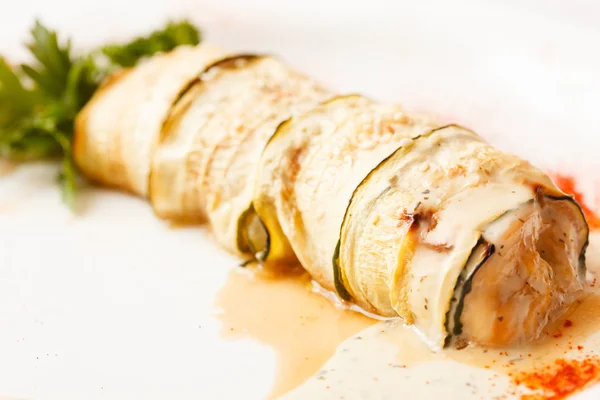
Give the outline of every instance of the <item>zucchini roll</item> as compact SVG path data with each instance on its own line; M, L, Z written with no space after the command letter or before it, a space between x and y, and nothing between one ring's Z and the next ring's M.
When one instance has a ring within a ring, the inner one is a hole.
M150 183L150 200L157 215L164 218L191 220L208 220L218 242L230 252L241 254L248 252L248 248L241 239L238 228L239 221L245 220L244 216L252 201L257 163L266 143L280 123L291 115L304 112L331 95L313 81L290 69L272 57L241 55L221 60L208 67L175 105L163 129L153 161Z
M269 142L260 160L254 203L254 209L268 232L268 236L254 239L255 234L248 234L255 248L262 249L258 257L264 263L292 263L296 257L318 282L326 288L333 289L335 280L332 261L345 211L354 190L368 172L403 143L430 130L433 125L423 118L410 117L398 106L380 105L362 96L351 95L337 97L318 106L303 115L291 119L282 124ZM248 231L261 232L249 223Z
M536 340L546 324L560 316L583 290L585 277L585 254L589 230L580 206L559 190L545 173L517 157L496 150L475 133L455 125L441 127L429 117L407 114L398 106L380 104L359 95L333 96L318 84L269 56L243 55L225 57L223 50L202 44L157 56L108 80L76 119L74 154L81 171L94 180L148 197L157 216L170 219L208 221L218 242L231 253L250 256L269 267L300 263L319 284L367 311L385 317L398 317L415 326L434 348L452 345L459 347L471 342L492 346Z
M559 190L544 173L517 157L496 150L471 131L455 126L432 129L427 123L357 97L347 97L334 100L282 125L269 143L260 162L254 208L266 231L261 258L267 261L296 256L318 282L368 311L387 317L400 317L420 330L434 348L450 345L461 346L471 342L492 346L534 340L546 324L564 312L583 288L588 227L578 204Z
M162 126L169 111L182 90L209 64L225 56L224 51L210 45L195 46L181 46L170 52L151 57L133 68L119 72L107 80L77 117L75 126L74 157L78 166L86 176L99 183L131 192L144 197L147 195L149 173L152 154Z

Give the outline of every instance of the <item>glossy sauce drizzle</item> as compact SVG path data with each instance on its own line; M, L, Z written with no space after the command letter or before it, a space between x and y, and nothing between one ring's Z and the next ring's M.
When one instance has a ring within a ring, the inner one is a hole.
M277 372L271 398L287 393L289 399L353 397L358 389L367 398L394 397L400 393L407 398L422 396L443 396L450 392L464 399L487 398L537 400L562 399L600 379L600 291L594 277L590 279L590 293L579 300L565 316L544 331L542 339L532 345L516 348L486 348L470 346L461 350L449 349L436 353L432 352L417 333L399 322L378 323L360 314L337 306L316 291L307 274L301 268L284 273L266 272L259 268L231 270L227 283L220 293L216 305L222 309L223 337L231 339L246 337L253 338L273 348L277 355ZM586 203L573 178L554 174L555 181L562 190L575 196L581 206L592 229L600 227L600 219ZM588 250L588 270L597 275L600 270L600 238L596 237Z
M365 398L396 398L400 389L404 398L417 398L422 395L430 398L445 397L467 399L495 398L499 399L554 400L562 399L571 394L600 380L600 292L594 276L600 272L600 254L597 250L600 239L595 233L591 240L588 264L590 275L588 293L573 305L564 316L546 329L539 341L528 345L511 348L485 348L472 345L460 350L449 348L434 354L416 332L398 322L378 324L343 343L337 353L320 371L320 379L314 378L290 394L289 399L317 398L327 394L327 398L352 398L352 390L360 388Z
M248 337L258 340L274 349L277 357L277 372L270 397L276 397L299 385L316 373L319 369L334 353L339 344L347 338L377 322L356 312L342 309L314 291L309 275L300 268L285 273L267 272L259 268L249 267L253 270L235 269L230 272L226 284L219 294L216 305L224 311L220 316L223 325L222 336L229 339Z
M400 324L380 323L345 341L335 355L319 372L316 377L289 394L285 399L330 398L354 398L353 393L359 389L363 398L396 398L401 393L404 399L419 398L493 399L559 400L599 380L600 360L597 351L600 347L600 318L598 311L600 304L600 296L592 294L574 306L574 310L545 333L542 340L532 345L518 348L485 348L470 346L461 350L447 349L436 353L432 352L413 329Z

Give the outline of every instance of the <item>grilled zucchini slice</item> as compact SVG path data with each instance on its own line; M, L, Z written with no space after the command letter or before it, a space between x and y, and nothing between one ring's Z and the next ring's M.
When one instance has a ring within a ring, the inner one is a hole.
M208 220L217 241L230 252L237 254L247 254L248 246L242 242L238 227L241 217L246 215L252 201L257 164L266 143L280 123L292 115L308 110L331 95L320 85L290 69L281 62L269 56L239 55L222 60L210 66L180 99L164 126L152 165L150 199L157 216L171 219Z
M153 56L130 69L119 72L108 80L94 95L77 117L75 125L74 148L74 157L78 166L85 175L98 183L128 191L143 197L147 196L148 182L151 160L162 126L173 104L191 81L208 65L225 56L225 52L219 48L208 44L197 46L180 46L170 52Z
M401 143L430 130L433 124L420 117L410 117L398 106L381 105L367 98L357 95L340 96L326 102L302 115L297 116L282 124L267 145L260 160L253 205L258 217L265 227L268 247L261 249L259 256L267 264L288 262L296 257L319 283L329 289L334 289L334 277L331 262L339 237L341 224L353 190L369 171L398 147Z

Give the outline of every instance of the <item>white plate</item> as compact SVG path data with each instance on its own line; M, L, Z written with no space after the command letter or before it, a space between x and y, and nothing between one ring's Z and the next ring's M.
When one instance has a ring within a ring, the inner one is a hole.
M276 53L297 68L343 92L360 92L381 100L403 103L409 109L433 112L476 129L499 147L526 157L542 167L575 173L592 188L598 168L600 112L600 50L600 6L590 2L504 1L398 1L394 2L304 1L153 1L28 0L13 2L0 13L0 52L18 59L24 54L20 45L35 15L76 39L76 46L83 47L145 31L164 22L167 17L188 16L201 24L209 40L233 49ZM23 168L0 180L0 394L22 398L48 399L193 398L262 398L269 393L276 367L275 354L267 347L251 340L228 342L219 337L219 324L213 315L214 297L225 280L228 268L240 262L219 250L203 228L172 229L154 217L144 201L97 188L82 193L86 213L75 218L60 204L52 166L41 164ZM581 400L600 397L600 387L580 395ZM600 205L599 194L590 189L588 197Z

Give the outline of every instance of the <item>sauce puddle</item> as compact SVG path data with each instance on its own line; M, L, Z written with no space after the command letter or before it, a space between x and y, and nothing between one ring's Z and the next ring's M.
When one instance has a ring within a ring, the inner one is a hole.
M227 282L219 294L215 305L224 311L219 317L222 323L222 337L229 339L252 338L273 348L277 357L277 370L274 384L270 397L274 398L283 394L302 383L319 371L321 367L335 352L339 344L349 337L377 322L354 311L341 309L323 296L315 292L308 274L299 268L284 274L265 271L257 267L250 267L246 269L237 268L230 271Z
M414 330L397 322L380 323L347 340L341 345L336 354L312 379L285 397L287 399L325 398L329 399L382 398L401 398L496 399L559 400L599 380L600 362L598 351L600 347L600 316L598 312L600 305L600 295L592 294L581 301L571 313L545 334L543 339L534 345L512 349L469 347L460 350L448 349L436 353L432 352Z
M559 400L600 380L600 288L592 276L588 294L575 303L569 312L546 330L540 340L532 345L515 348L485 348L470 346L460 350L446 349L437 353L432 352L416 331L397 320L378 323L356 312L339 308L321 294L316 293L308 275L301 268L284 274L267 272L254 268L231 270L227 283L218 296L217 305L225 311L221 316L223 337L233 339L249 337L271 346L277 354L277 374L270 398L284 395L284 399L325 399L405 398L494 399ZM600 234L594 232L588 251L588 269L594 276L600 272Z
M334 357L309 381L287 395L285 399L328 398L391 398L506 399L541 400L562 399L600 380L600 289L593 277L589 281L589 293L576 302L568 313L545 330L541 339L534 344L515 348L486 348L470 346L460 350L448 349L435 353L430 350L417 332L397 321L390 321L378 324L345 341L339 348ZM594 234L590 246L588 268L592 274L598 274L600 269L600 258L597 250L600 243L600 235Z

